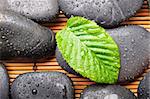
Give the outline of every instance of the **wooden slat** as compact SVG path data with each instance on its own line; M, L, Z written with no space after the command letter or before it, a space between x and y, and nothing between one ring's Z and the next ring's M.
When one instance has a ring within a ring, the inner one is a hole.
M92 84L96 84L88 79L71 74L70 74L61 68L56 61L55 56L53 56L52 59L48 60L47 59L45 63L36 63L37 67L37 72L48 71L57 71L62 72L66 74L70 77L73 82L75 90L75 95L76 99L79 99L80 95L80 94L85 87ZM135 16L130 18L121 24L127 25L125 24L132 24L139 25L145 28L149 31L150 31L150 10L148 9L148 5L146 0L145 0L143 5L142 9L138 11L138 12ZM33 68L34 64L35 63L18 63L14 61L6 61L6 63L5 64L9 74L10 80L10 85L19 74L30 72L34 72ZM50 28L55 32L57 32L61 29L66 25L67 18L65 16L61 11L60 13L57 20L56 18L56 22L50 23L48 23L40 24L46 26ZM140 77L133 82L127 84L123 84L121 85L129 89L137 95L137 89L139 82L143 77L146 73L150 71L150 67L149 65L149 69L145 70L145 71L141 77Z

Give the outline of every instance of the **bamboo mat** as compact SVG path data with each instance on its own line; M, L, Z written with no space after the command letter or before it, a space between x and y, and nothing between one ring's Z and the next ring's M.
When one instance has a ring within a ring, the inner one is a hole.
M94 82L92 82L87 79L76 76L72 74L70 74L63 70L58 64L55 58L55 56L53 56L53 58L49 60L45 60L47 61L43 63L37 63L37 70L35 70L39 72L44 71L57 71L65 73L72 79L74 85L75 91L75 99L79 99L80 95L80 94L82 91L87 85L94 84ZM150 10L148 8L148 2L145 0L142 8L135 16L131 18L127 21L126 21L121 24L132 24L139 25L146 28L149 32L150 30ZM34 63L20 63L10 62L6 62L5 64L7 68L9 74L10 80L10 85L14 79L20 74L28 72L34 72L33 67ZM63 13L60 13L58 18L57 18L55 22L48 24L43 24L53 30L55 32L56 32L63 28L66 23L67 19L64 15ZM146 72L145 73L140 77L132 83L121 85L124 86L127 88L131 89L131 91L135 93L137 96L137 89L139 82L145 74L147 72L150 71L150 66L149 64L149 69L144 71Z

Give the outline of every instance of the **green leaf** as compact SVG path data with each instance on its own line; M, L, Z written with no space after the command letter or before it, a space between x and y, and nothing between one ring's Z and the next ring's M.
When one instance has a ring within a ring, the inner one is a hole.
M83 76L88 78L98 83L107 83L112 84L117 82L120 68L120 55L118 46L108 33L106 33L105 29L99 26L94 22L81 17L73 17L68 20L67 25L64 29L58 32L56 36L57 45L64 58L67 62L75 71L79 73Z

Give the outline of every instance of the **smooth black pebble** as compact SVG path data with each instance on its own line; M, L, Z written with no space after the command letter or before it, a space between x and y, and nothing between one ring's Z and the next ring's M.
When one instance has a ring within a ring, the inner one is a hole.
M11 98L14 99L74 99L74 90L72 82L65 74L58 72L36 72L32 73L29 73L23 74L17 77L15 81L13 83L11 87Z
M148 73L147 73L143 80L140 82L138 89L138 99L150 99L150 72Z
M93 20L102 26L106 28L110 28L118 26L121 22L128 18L132 16L142 7L143 1L144 0L58 0L59 2L60 9L65 13L67 17L76 16L81 16L91 20Z
M9 79L7 71L5 67L1 62L0 65L0 99L9 99Z
M48 28L41 26L29 19L11 11L0 11L0 39L0 60L16 60L20 58L21 58L21 61L25 61L26 59L30 61L35 61L40 59L47 58L51 57L55 52L55 44L56 46L55 38L55 34Z
M145 28L138 26L134 26L135 25L131 26L124 26L114 29L107 30L107 31L110 35L116 42L117 43L119 48L120 48L121 60L121 67L119 75L118 82L120 82L120 83L133 81L134 79L140 76L149 65L150 53L150 48L149 50L150 42L150 34Z
M75 75L82 76L74 70L72 69L74 68L71 68L63 57L61 53L58 48L57 46L56 48L56 54L55 52L56 56L56 59L58 63L62 68L68 72L73 74Z
M1 11L2 9L6 10L4 9L10 10L22 15L34 20L38 22L49 22L54 21L54 20L59 13L59 9L58 2L57 0L0 0L0 7Z
M119 85L92 85L88 86L87 88L85 88L81 94L81 95L80 99L137 99L135 95L130 90L123 87Z

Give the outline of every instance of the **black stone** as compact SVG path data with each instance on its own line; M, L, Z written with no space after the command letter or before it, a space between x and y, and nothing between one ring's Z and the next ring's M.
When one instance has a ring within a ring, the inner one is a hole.
M7 71L5 67L1 62L0 65L0 99L9 99L9 79Z
M58 72L35 72L33 73L29 73L23 74L17 77L15 81L13 83L11 87L11 98L14 99L74 99L74 90L73 85L71 81L65 74ZM25 85L27 86L24 86Z
M83 90L83 93L82 91L80 99L137 99L135 95L129 90L119 85L92 85L90 86L89 86Z
M133 81L134 79L138 77L143 73L146 68L148 68L149 62L149 58L150 58L149 54L150 52L149 48L150 40L150 34L145 28L138 26L124 26L126 27L122 27L114 29L107 30L107 31L116 42L117 43L119 48L120 48L121 60L121 67L119 75L118 82L122 83L125 82Z
M150 99L150 72L148 73L147 73L143 80L140 82L138 89L138 99Z
M23 59L21 61L27 60L26 59L35 61L40 59L47 58L51 56L55 53L55 35L50 29L41 26L31 20L26 18L11 11L0 11L0 33L1 37L0 42L0 60L12 60L10 59L16 60L19 58Z
M67 17L76 16L82 16L88 19L93 20L102 26L106 28L111 28L116 26L124 20L134 15L141 7L143 3L143 0L59 0L59 5L61 10L65 13Z
M3 10L1 9L6 10L4 9L10 10L22 15L34 20L34 21L41 22L49 22L54 21L55 17L57 16L59 12L58 1L56 0L0 0L0 9Z

